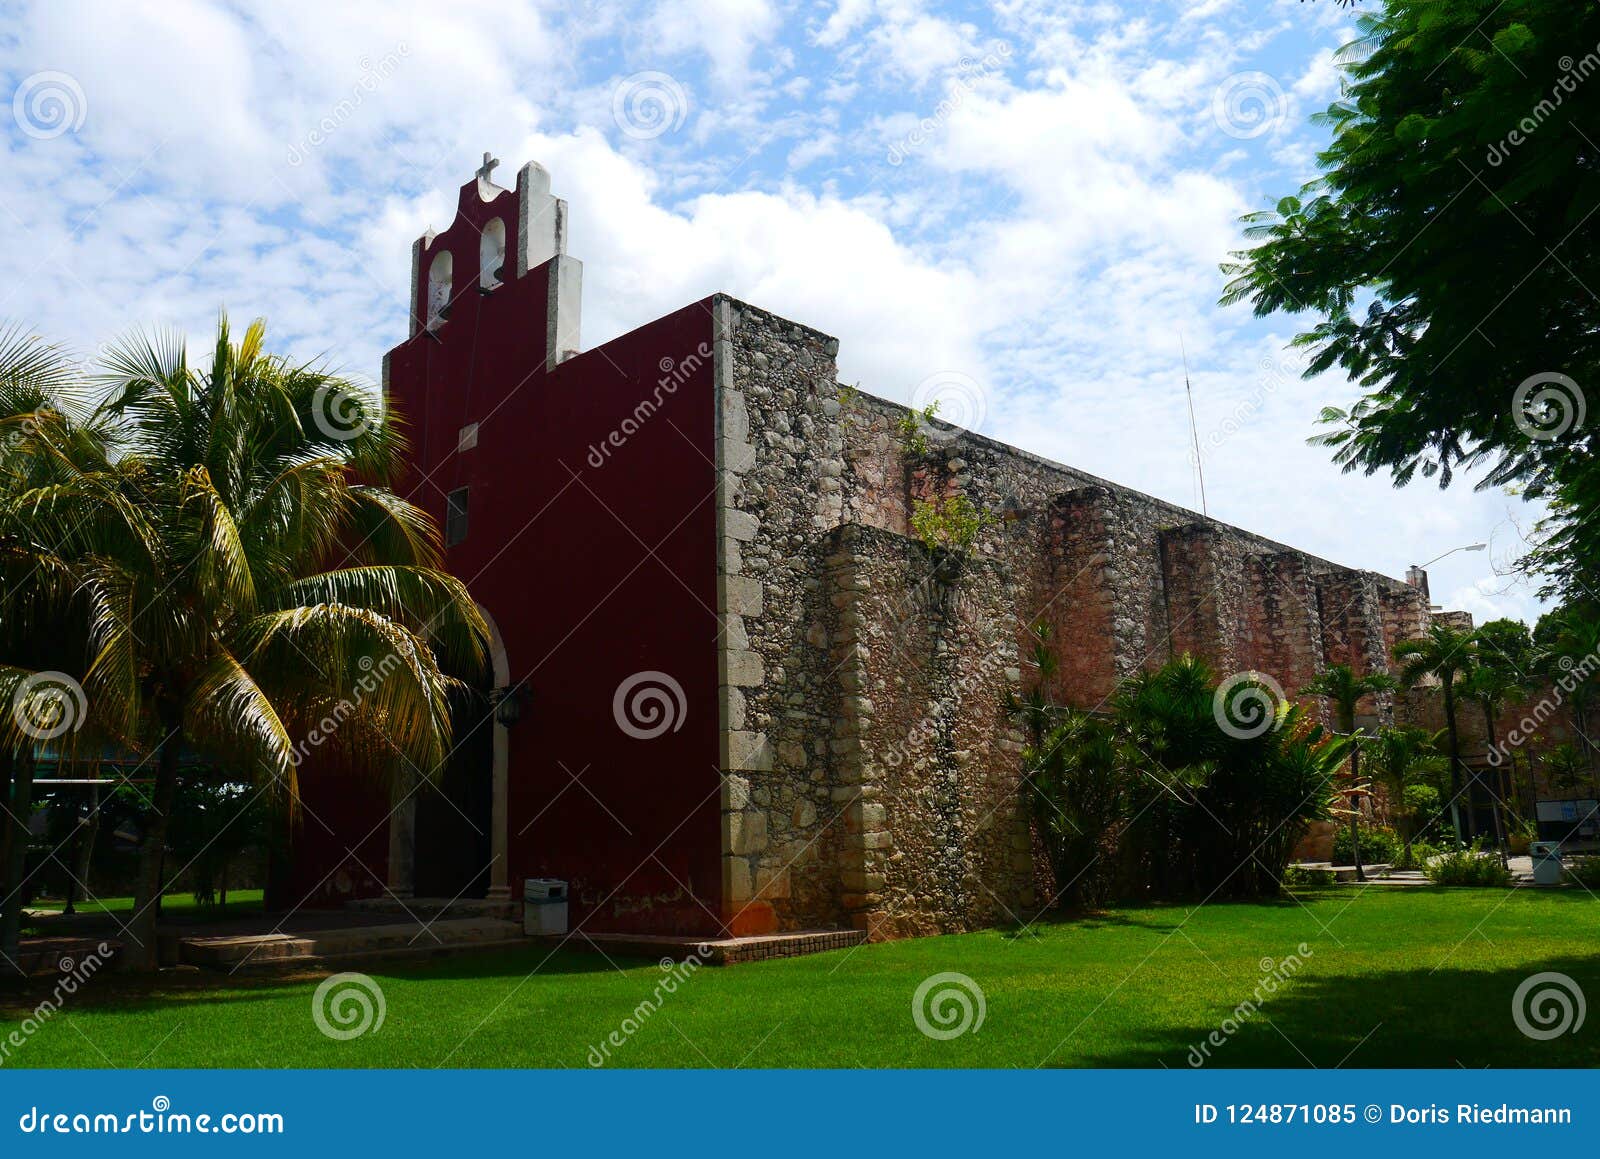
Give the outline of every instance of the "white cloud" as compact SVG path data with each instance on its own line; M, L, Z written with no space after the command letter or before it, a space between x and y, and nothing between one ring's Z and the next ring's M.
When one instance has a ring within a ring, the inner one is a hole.
M763 0L571 8L543 3L274 4L246 18L218 2L175 0L163 6L42 4L0 16L0 73L12 82L44 68L71 72L89 100L84 129L45 141L0 132L0 214L11 242L0 310L86 348L133 325L171 320L203 336L220 308L269 317L275 342L373 376L382 350L404 336L411 241L429 225L443 228L484 147L514 168L530 157L545 163L572 209L570 252L585 263L585 345L589 347L720 289L839 336L841 377L902 400L923 377L948 370L976 377L990 392L986 432L1183 504L1195 499L1177 336L1188 343L1201 437L1248 411L1205 460L1214 513L1328 557L1398 575L1413 554L1485 538L1508 517L1505 498L1341 475L1322 449L1305 446L1320 404L1350 397L1342 380L1262 386L1262 365L1280 357L1292 323L1217 308L1219 259L1240 245L1238 215L1298 183L1317 138L1300 121L1336 80L1324 30L1306 5L1185 4L1168 11L1124 5L1008 0L984 27L912 0L846 0L818 16ZM1211 93L1230 72L1260 68L1280 78L1295 108L1279 133L1260 141L1223 138L1211 120ZM654 67L673 73L690 104L682 127L645 141L624 137L611 116L614 79ZM1486 607L1535 608L1528 593L1482 589L1481 556L1444 561L1434 587ZM334 123L294 166L288 153L328 120ZM899 165L884 155L915 132ZM1012 53L982 65L1004 40Z

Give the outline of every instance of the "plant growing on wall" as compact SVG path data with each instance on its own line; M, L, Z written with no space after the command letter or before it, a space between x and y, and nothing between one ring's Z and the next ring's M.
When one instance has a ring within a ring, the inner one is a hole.
M936 400L920 410L910 409L902 416L897 425L902 452L909 458L916 459L926 458L930 450L927 436L928 423L936 416L940 405Z
M985 515L966 496L957 495L929 500L918 499L914 501L910 520L913 532L930 551L963 551L971 546L986 521Z

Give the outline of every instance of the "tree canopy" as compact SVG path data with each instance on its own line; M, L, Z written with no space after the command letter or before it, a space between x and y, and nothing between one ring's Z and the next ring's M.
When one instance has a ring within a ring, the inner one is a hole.
M1347 470L1389 471L1400 486L1419 473L1447 486L1463 467L1481 467L1481 486L1513 486L1552 505L1527 563L1548 575L1551 590L1578 591L1600 583L1600 522L1590 518L1600 497L1587 397L1600 375L1600 5L1559 0L1393 0L1359 17L1360 37L1342 55L1344 95L1317 118L1333 135L1318 160L1323 176L1246 220L1250 247L1225 264L1224 304L1249 300L1258 316L1283 311L1315 319L1295 340L1310 351L1308 377L1338 366L1364 389L1352 409L1323 411L1329 427L1319 438Z

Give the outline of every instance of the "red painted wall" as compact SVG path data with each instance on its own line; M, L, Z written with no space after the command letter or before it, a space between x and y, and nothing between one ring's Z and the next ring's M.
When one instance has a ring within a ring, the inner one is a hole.
M508 256L516 253L517 200L514 191L482 203L474 182L463 188L459 218L423 254L423 271L444 247L453 252L454 302L437 334L420 333L390 352L389 403L408 425L415 471L400 489L444 524L447 493L469 487L469 535L448 552L448 564L495 619L503 636L512 680L526 680L532 697L521 721L509 730L509 880L515 896L528 876L554 876L572 882L572 921L592 930L707 932L717 929L721 882L716 651L714 412L709 302L697 303L544 372L548 266L517 279L509 257L506 283L485 296L477 290L479 232L491 214L506 222ZM677 728L652 739L631 738L613 718L613 696L624 679L647 669L668 673L684 689L685 711ZM295 879L308 885L324 872L335 841L308 829L297 849ZM459 430L478 422L477 448L456 453ZM414 308L422 314L427 296L425 272Z

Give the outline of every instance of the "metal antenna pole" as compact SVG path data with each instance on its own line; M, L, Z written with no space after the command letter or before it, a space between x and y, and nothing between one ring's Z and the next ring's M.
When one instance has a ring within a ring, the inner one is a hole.
M1203 516L1209 517L1203 469L1193 399L1193 395L1183 338L1180 331L1180 351L1182 356L1186 391L1190 421L1195 465L1198 477Z

